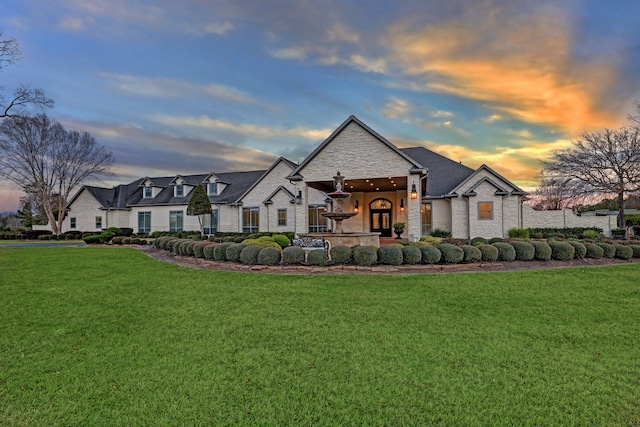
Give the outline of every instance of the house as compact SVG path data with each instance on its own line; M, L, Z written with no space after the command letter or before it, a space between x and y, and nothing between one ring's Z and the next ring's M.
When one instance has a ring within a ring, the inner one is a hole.
M326 195L334 190L332 177L339 172L345 177L344 190L350 193L349 210L358 214L343 222L344 232L373 232L392 237L392 224L399 221L406 224L402 237L412 242L439 229L451 232L454 238L506 237L510 228L543 227L547 218L523 205L525 192L485 164L475 170L423 147L399 148L352 115L299 164L280 157L267 170L160 177L145 177L128 184L119 185L111 189L85 186L70 201L63 229L84 231L99 230L113 226L133 228L137 232L199 230L198 217L186 216L186 210L193 188L203 183L212 203L213 213L204 218L205 232L294 232L298 234L331 231L332 223L321 214L332 210L332 200ZM553 218L553 227L571 220L564 214ZM608 230L604 221L600 227Z

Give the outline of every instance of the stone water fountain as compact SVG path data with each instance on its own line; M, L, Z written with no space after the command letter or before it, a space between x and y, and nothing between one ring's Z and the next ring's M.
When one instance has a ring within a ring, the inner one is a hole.
M337 175L333 177L334 185L334 191L326 195L333 200L333 211L329 212L321 213L321 215L335 221L334 234L343 234L342 223L343 220L350 218L358 214L355 212L347 212L344 208L349 206L349 200L351 193L343 191L344 185L344 178L338 170Z

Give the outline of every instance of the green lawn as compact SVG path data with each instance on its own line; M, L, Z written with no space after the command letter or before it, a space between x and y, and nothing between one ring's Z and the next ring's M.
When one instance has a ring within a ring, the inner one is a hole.
M130 248L85 248L21 248L0 250L0 425L23 426L164 425L377 425L546 425L640 425L640 263L611 267L492 273L400 276L284 276L210 271L166 265Z

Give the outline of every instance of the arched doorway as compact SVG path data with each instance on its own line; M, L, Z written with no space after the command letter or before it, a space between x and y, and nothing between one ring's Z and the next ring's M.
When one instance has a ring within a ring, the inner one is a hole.
M373 200L369 205L370 217L370 228L371 232L379 232L381 237L392 237L392 204L389 200L382 198Z

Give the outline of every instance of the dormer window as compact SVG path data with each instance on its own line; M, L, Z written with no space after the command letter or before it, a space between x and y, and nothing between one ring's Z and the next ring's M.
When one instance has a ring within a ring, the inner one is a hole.
M144 196L145 198L149 198L153 197L152 192L152 187L148 186L147 186L145 187L144 188Z
M181 184L177 184L175 187L175 197L183 197L184 195L184 186Z
M208 194L211 195L218 195L218 184L216 183L209 183L208 186L209 190Z

